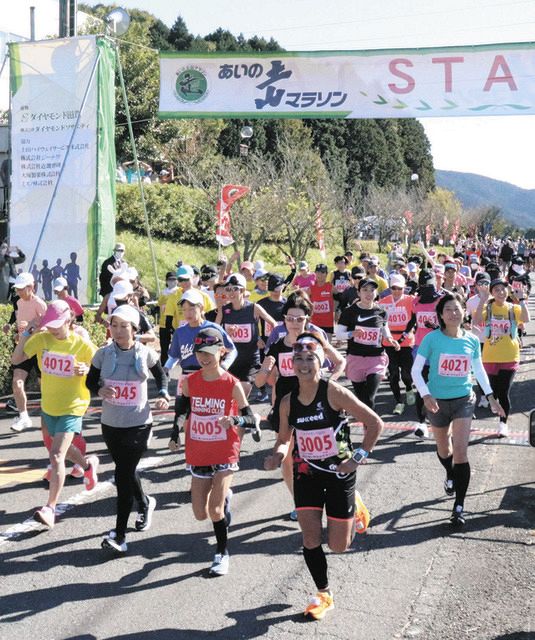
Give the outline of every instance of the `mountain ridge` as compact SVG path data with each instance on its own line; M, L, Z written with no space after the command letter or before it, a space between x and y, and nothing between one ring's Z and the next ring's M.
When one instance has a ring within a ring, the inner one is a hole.
M535 189L524 189L510 183L483 176L478 174L435 169L436 186L452 191L465 208L474 208L486 206L494 206L499 208L505 220L525 229L535 228Z

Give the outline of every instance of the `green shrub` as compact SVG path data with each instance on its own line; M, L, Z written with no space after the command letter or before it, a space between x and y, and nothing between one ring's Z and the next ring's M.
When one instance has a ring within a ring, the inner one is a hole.
M143 187L151 232L154 236L172 241L200 245L215 244L215 208L201 190L173 184L148 184ZM117 226L139 233L145 230L145 222L138 185L119 184L117 188Z

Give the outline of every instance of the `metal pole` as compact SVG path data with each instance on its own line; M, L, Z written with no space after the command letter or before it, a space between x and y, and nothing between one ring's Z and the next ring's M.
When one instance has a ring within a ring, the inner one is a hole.
M62 38L68 37L69 33L69 21L70 23L69 14L69 0L60 0L59 5L59 37Z
M98 48L97 54L85 92L80 108L78 116L70 138L69 142L63 161L62 166L53 191L41 229L37 243L31 260L30 265L34 264L36 257L52 207L66 164L74 137L77 131L81 116L83 112L89 93L90 88L93 82L100 58L100 51Z
M116 41L115 48L122 95L125 107L125 113L127 120L130 141L132 148L134 163L136 169L140 194L144 216L146 232L148 240L152 263L156 284L157 295L160 296L160 288L155 254L152 241L143 185L141 178L137 152L129 109L122 68L119 52L119 46Z
M35 41L35 7L31 5L30 10L30 39L31 41Z

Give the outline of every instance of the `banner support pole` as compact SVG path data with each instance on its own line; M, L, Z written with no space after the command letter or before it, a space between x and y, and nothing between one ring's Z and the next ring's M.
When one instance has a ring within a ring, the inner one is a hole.
M133 131L127 96L125 86L122 67L119 52L119 46L116 41L115 47L121 90L125 108L125 113L127 121L130 141L132 148L134 163L138 179L141 200L144 216L146 232L148 240L155 280L157 295L160 296L160 287L155 254L150 231L149 221L143 185L141 178L136 146Z

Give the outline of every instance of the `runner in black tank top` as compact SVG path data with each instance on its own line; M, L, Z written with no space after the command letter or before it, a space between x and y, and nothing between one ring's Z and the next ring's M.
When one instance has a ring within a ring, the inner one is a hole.
M328 544L331 550L340 553L345 551L351 543L355 532L355 472L358 465L363 463L375 444L383 427L381 419L346 389L334 382L321 380L320 368L324 357L323 343L316 335L305 333L299 336L293 350L293 366L299 387L283 398L280 407L280 424L278 437L272 455L267 457L264 466L268 470L277 468L287 454L292 435L295 431L294 462L294 497L303 539L303 549L306 564L319 591L304 613L320 620L333 606L333 596L328 584L326 559L322 546L322 519L324 507L327 517ZM363 422L366 428L361 447L353 451L344 412Z

